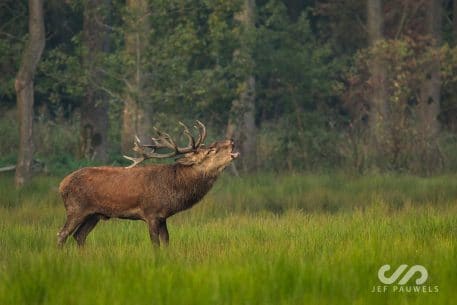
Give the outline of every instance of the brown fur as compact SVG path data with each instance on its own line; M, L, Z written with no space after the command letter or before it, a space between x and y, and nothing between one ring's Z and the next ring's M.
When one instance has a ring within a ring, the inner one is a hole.
M69 235L73 235L79 245L83 245L87 236L100 219L119 218L138 220L142 220L148 223L151 240L154 244L159 245L159 236L163 243L168 243L168 233L166 225L166 218L191 207L202 199L205 194L210 190L217 177L236 155L233 151L233 141L227 140L215 143L207 148L199 148L197 152L188 153L174 164L168 165L152 165L129 168L115 167L93 167L83 168L72 173L63 179L59 188L67 213L67 221L58 235L59 246L63 244Z

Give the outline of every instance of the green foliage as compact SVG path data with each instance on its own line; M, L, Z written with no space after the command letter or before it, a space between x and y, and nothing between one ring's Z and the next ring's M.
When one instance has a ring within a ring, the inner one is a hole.
M376 171L393 171L425 173L454 170L455 136L457 132L456 49L444 43L438 51L431 47L430 38L423 35L425 21L422 3L390 1L385 2L385 37L394 37L366 50L366 3L357 0L295 1L266 0L256 1L254 26L247 26L241 21L244 1L210 0L148 0L148 10L142 10L143 18L131 11L125 1L116 0L98 9L106 34L105 50L90 60L91 66L86 66L88 51L84 46L83 29L85 1L46 1L46 48L35 77L35 99L37 152L40 159L45 159L49 170L60 172L77 164L79 108L89 85L110 102L109 154L114 165L120 163L120 142L124 101L129 97L152 113L150 123L177 132L174 121L183 120L189 122L197 118L206 122L211 132L210 141L224 137L229 115L242 119L245 109L230 107L243 91L248 76L255 76L255 120L258 128L257 141L258 166L266 170L322 170L342 168L357 172ZM15 101L14 81L27 31L27 2L7 0L0 4L0 101L4 113L0 113L0 163L14 162L17 148L17 123L8 113ZM441 112L438 119L443 131L437 137L439 154L428 145L418 129L416 107L423 82L427 77L426 66L438 57L441 64ZM380 57L387 71L388 133L385 137L385 144L373 155L367 130L370 108L370 94L377 85L370 80L370 60L375 56ZM134 51L127 41L136 35L140 38L140 48ZM445 25L444 37L448 42L452 36L450 25ZM439 155L438 162L427 162L426 154Z
M374 78L370 70L373 65L373 58L377 59L383 67L385 81L384 82L387 100L386 105L387 116L381 119L384 126L384 133L380 136L383 146L373 153L368 146L371 140L371 134L360 132L361 144L366 146L359 154L365 154L366 163L368 167L374 163L376 167L398 171L408 171L418 173L440 170L441 165L424 158L432 149L426 133L422 131L420 115L421 106L430 102L423 99L423 92L426 82L430 77L430 72L426 73L423 71L429 71L432 64L438 59L441 67L440 80L445 84L455 83L455 78L452 72L457 68L457 61L450 48L446 45L441 48L432 47L425 41L420 42L407 37L400 40L385 40L381 41L371 48L360 50L355 57L354 65L347 76L347 87L343 92L343 98L351 114L351 119L354 129L367 129L367 119L370 115L370 100L375 89L380 84ZM447 140L435 134L433 141L442 142ZM438 159L449 158L440 151ZM443 106L453 102L449 101L441 102ZM450 143L444 143L448 148ZM379 155L383 156L377 159Z
M313 34L308 20L303 13L295 22L288 17L285 5L281 2L272 0L259 10L256 46L254 53L255 69L258 84L256 92L258 96L257 106L263 119L262 132L260 140L261 152L259 156L262 167L293 170L308 169L316 169L316 167L338 166L339 161L337 124L342 120L336 115L334 101L334 88L338 86L337 75L342 68L341 62L334 59L330 46L319 42Z
M15 157L18 146L18 140L17 142L18 134L18 128L16 120L10 116L5 116L0 122L0 168L3 164L4 166L14 164L16 161L16 157Z
M90 160L78 160L76 157L79 146L79 118L76 116L66 119L63 115L63 110L58 110L56 119L51 119L49 113L45 112L38 115L34 123L34 130L33 134L34 138L35 163L34 170L37 173L44 173L56 175L61 175L84 166L98 165ZM18 144L18 124L15 118L17 114L13 111L8 111L0 122L0 167L15 164ZM119 159L112 164L120 164ZM115 154L118 154L116 150Z
M340 56L353 53L358 49L366 46L366 28L364 28L366 21L365 13L366 11L366 1L354 0L323 0L321 1L316 1L313 11L314 15L319 18L318 27L319 37L324 41L329 41L335 50Z
M316 110L319 102L325 103L325 99L331 96L332 79L331 74L335 71L332 60L332 55L327 45L319 45L311 31L307 19L302 15L297 22L291 22L287 16L284 5L278 1L271 1L259 13L259 26L254 60L256 64L256 73L259 85L258 90L259 99L263 104L259 105L262 110L274 117L295 111ZM323 79L323 75L327 75L327 80Z
M47 105L52 111L57 111L64 106L68 112L80 104L80 100L84 97L85 86L86 82L84 78L84 71L81 67L81 64L79 56L66 51L59 47L46 52L44 57L40 63L37 76L41 81L36 82L35 91L42 96L47 96L48 101Z
M23 2L24 1L9 1L4 3L0 3L0 89L0 106L11 104L14 100L14 81L19 65L21 58L21 53L25 42L27 27L27 9Z
M152 42L148 50L147 63L152 81L148 89L153 101L154 109L160 112L172 112L181 113L190 117L199 117L203 111L220 113L222 116L218 119L221 123L227 121L223 114L228 112L231 102L236 96L235 89L242 75L237 74L237 66L233 59L233 54L239 43L236 33L239 26L233 21L233 16L239 9L240 3L236 1L170 1L164 2L158 1L152 7L159 7L158 11L153 12L150 20L152 29L151 38Z
M298 112L288 115L284 115L278 120L271 124L264 124L262 130L259 135L259 151L258 158L261 168L269 170L276 170L299 171L303 170L312 171L316 171L329 169L346 165L342 163L343 155L340 150L342 145L342 138L337 129L337 125L328 119L324 114L317 112Z

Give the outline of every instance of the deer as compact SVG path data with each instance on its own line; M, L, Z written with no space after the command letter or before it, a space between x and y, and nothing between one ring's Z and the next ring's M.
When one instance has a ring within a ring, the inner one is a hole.
M66 211L66 221L58 235L58 246L62 247L71 234L79 246L83 246L89 233L93 230L99 221L114 218L144 221L148 226L150 238L154 246L169 245L169 235L167 227L167 219L177 213L189 209L201 200L209 191L221 173L239 154L235 149L234 140L224 140L215 142L208 146L204 144L207 134L205 125L197 120L195 126L199 134L196 140L188 127L184 123L178 122L183 128L183 134L188 140L186 147L179 147L169 134L156 129L157 137L152 137L152 144L144 144L135 136L133 150L138 153L139 157L123 156L133 163L126 167L107 166L82 168L71 173L61 181L59 189ZM148 159L163 159L177 157L173 164L151 164L143 166L138 165Z

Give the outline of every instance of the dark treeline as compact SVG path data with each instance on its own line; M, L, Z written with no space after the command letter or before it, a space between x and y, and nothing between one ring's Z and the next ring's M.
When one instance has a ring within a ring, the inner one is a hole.
M237 164L238 171L271 170L317 170L340 169L363 173L369 171L391 171L421 174L433 174L457 169L457 17L457 1L447 0L283 0L67 0L2 0L0 7L0 167L17 163L16 181L18 185L25 183L36 163L53 173L87 164L123 164L121 154L129 154L135 134L145 141L153 134L152 125L179 134L178 120L191 124L196 118L208 124L210 140L229 136L237 141L242 157Z

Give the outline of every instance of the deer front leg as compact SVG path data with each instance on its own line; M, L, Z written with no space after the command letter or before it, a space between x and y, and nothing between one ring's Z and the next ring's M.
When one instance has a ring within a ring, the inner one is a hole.
M158 247L160 246L159 236L159 232L160 222L159 218L151 218L153 219L148 219L149 232L150 236L153 246Z
M166 220L167 219L163 218L160 220L159 227L159 234L161 242L165 245L168 245L169 243L169 234L167 228Z

